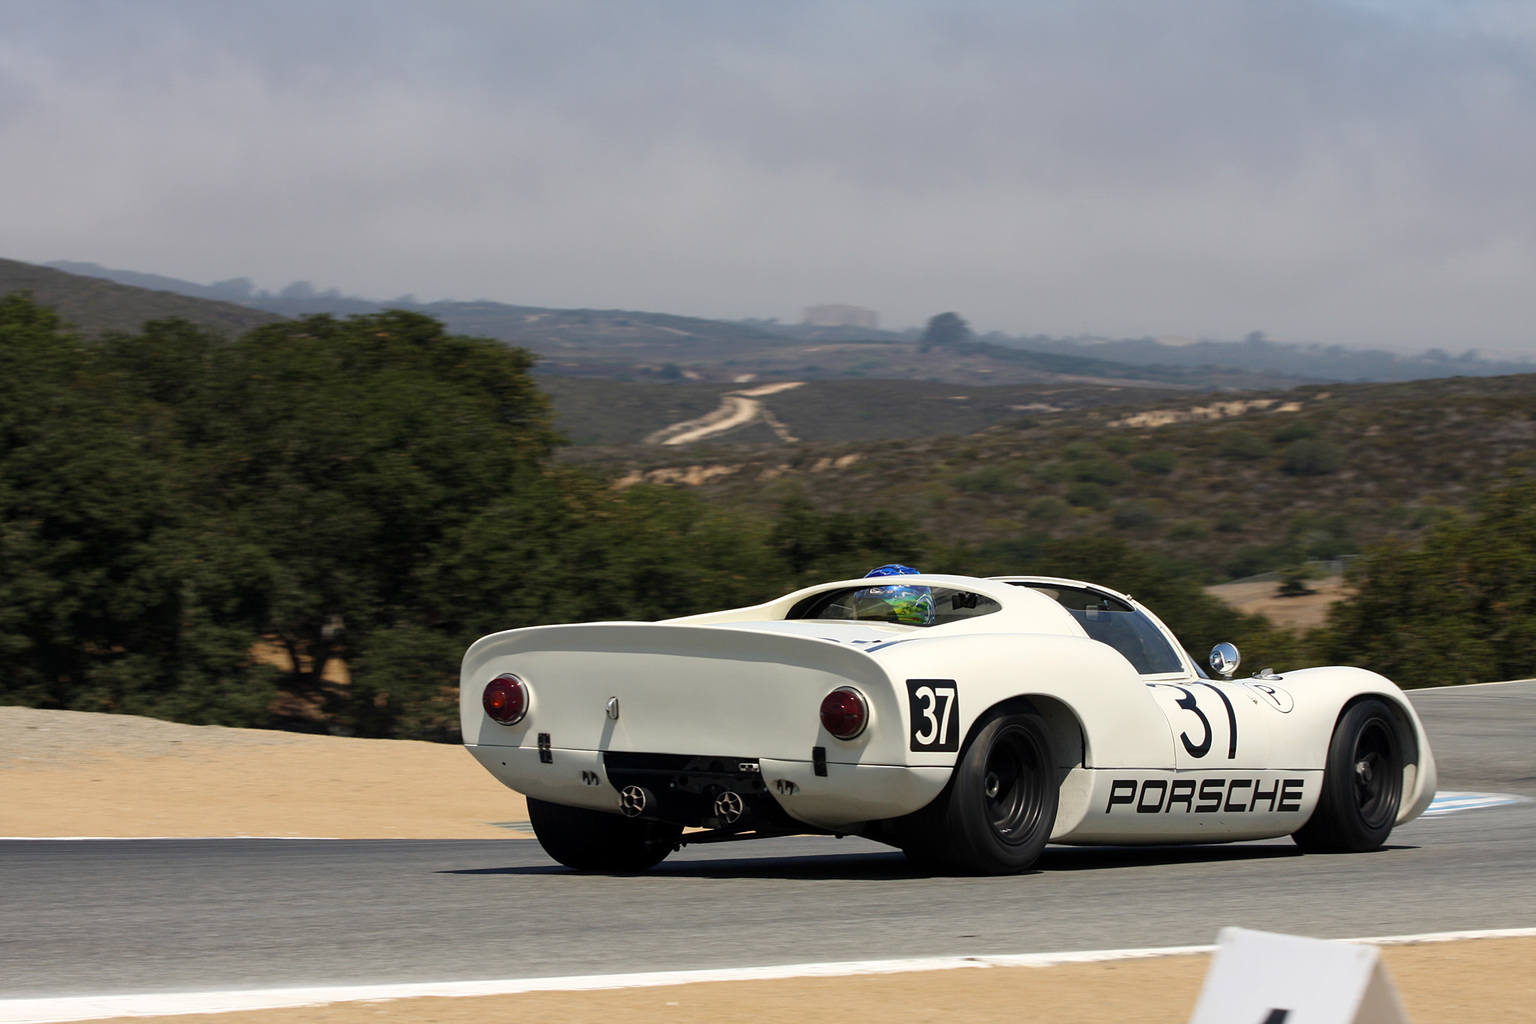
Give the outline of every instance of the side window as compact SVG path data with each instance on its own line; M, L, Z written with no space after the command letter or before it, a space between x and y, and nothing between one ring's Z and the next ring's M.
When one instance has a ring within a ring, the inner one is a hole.
M1042 584L1023 584L1057 601L1078 621L1090 638L1109 645L1131 662L1139 674L1157 674L1183 671L1183 665L1173 647L1152 621L1125 603L1097 592L1080 588L1054 587Z

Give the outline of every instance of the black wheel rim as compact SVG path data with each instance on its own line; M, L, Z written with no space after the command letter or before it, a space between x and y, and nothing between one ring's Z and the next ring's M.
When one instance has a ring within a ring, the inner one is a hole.
M1034 736L1020 726L1006 728L996 736L988 752L982 777L982 793L991 827L999 840L1010 845L1020 845L1029 841L1035 834L1042 814L1044 797L1039 781L1043 763L1042 751Z
M1391 824L1396 815L1401 777L1397 756L1395 736L1391 723L1375 716L1363 723L1356 735L1350 766L1355 804L1362 823L1369 829L1375 830Z

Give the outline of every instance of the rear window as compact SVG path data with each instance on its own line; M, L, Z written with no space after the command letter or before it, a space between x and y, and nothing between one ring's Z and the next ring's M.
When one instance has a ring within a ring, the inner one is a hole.
M1023 586L1056 600L1078 621L1089 637L1109 645L1129 660L1139 674L1159 674L1185 671L1177 654L1160 629L1146 616L1123 602L1093 590L1036 583L1017 582L1013 585Z
M816 594L797 603L787 614L786 619L803 619L888 622L919 626L940 625L998 611L1002 605L985 595L949 588L905 585L898 582L901 577L881 577L892 582L874 586L848 588Z

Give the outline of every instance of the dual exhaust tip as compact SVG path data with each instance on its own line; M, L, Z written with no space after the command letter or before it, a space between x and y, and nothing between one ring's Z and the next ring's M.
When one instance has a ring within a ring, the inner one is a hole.
M720 827L730 826L739 821L746 813L745 800L736 792L727 790L717 795L713 805L714 816ZM633 818L644 814L648 808L656 806L654 794L640 786L631 785L623 788L620 801L620 810L627 817Z

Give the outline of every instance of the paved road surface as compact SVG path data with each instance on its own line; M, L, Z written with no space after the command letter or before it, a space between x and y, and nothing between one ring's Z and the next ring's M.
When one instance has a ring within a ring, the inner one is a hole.
M1001 879L930 878L912 874L901 855L857 839L800 838L686 849L646 877L582 877L551 865L533 841L129 841L0 843L0 994L11 996L556 975L953 954L1002 953L1205 943L1227 924L1334 937L1536 925L1536 802L1424 819L1396 831L1387 851L1359 856L1300 856L1288 841L1201 848L1048 850L1037 874ZM1536 683L1414 694L1441 760L1443 788L1536 794Z

